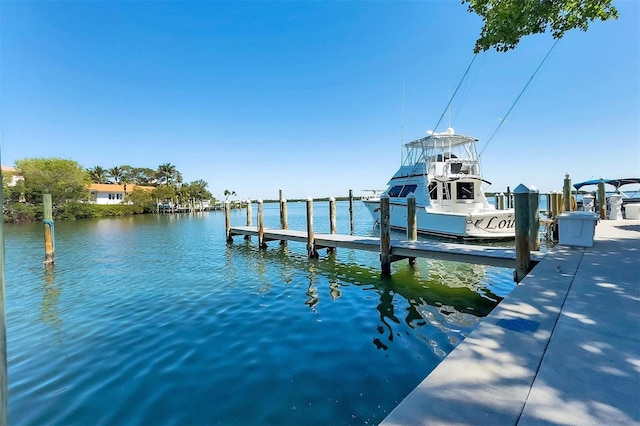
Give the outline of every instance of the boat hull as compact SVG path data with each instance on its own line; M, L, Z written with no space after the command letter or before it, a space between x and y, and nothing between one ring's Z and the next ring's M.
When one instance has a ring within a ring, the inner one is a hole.
M515 214L513 209L503 210L494 210L474 211L466 213L460 213L436 211L429 207L416 206L417 232L422 234L464 239L491 240L506 240L515 238ZM407 204L390 202L390 215L389 220L391 228L397 230L407 230ZM364 203L376 221L380 220L379 205L379 200L365 200Z

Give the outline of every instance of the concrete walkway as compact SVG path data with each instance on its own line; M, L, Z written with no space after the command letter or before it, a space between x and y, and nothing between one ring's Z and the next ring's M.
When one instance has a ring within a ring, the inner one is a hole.
M445 359L381 424L390 425L640 425L640 220L609 221L604 219L596 226L594 246L589 248L556 246L463 342L450 353Z

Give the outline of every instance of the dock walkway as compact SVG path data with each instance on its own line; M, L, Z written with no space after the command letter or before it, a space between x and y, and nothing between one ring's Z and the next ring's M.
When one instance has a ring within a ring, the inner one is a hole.
M588 425L640 425L640 220L603 221L596 226L594 246L589 248L556 246L486 318L383 421L382 425Z
M504 267L515 268L516 253L515 249L502 247L428 241L390 240L391 254L399 258L419 257ZM380 237L344 235L340 234L320 234L314 233L314 243L317 248L344 248L376 252L380 252ZM264 240L269 241L284 240L307 243L307 232L287 229L272 229L266 228L263 232ZM230 228L230 236L241 235L258 236L258 228L254 226L235 226ZM531 258L534 263L540 261L544 256L539 253L531 253Z

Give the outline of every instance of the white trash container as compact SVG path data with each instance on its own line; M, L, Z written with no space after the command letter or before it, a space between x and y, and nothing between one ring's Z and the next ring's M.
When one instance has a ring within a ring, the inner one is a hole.
M562 245L586 247L592 247L594 238L596 224L599 219L598 215L594 213L579 211L557 215L558 221L559 244Z
M625 208L626 219L640 219L640 203L634 203L632 204L626 204L624 208Z

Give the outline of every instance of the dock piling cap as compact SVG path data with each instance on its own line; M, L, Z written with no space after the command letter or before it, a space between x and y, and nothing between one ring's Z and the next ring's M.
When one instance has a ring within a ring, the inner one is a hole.
M514 194L526 194L530 192L528 188L523 184L521 184L517 186L513 191Z

